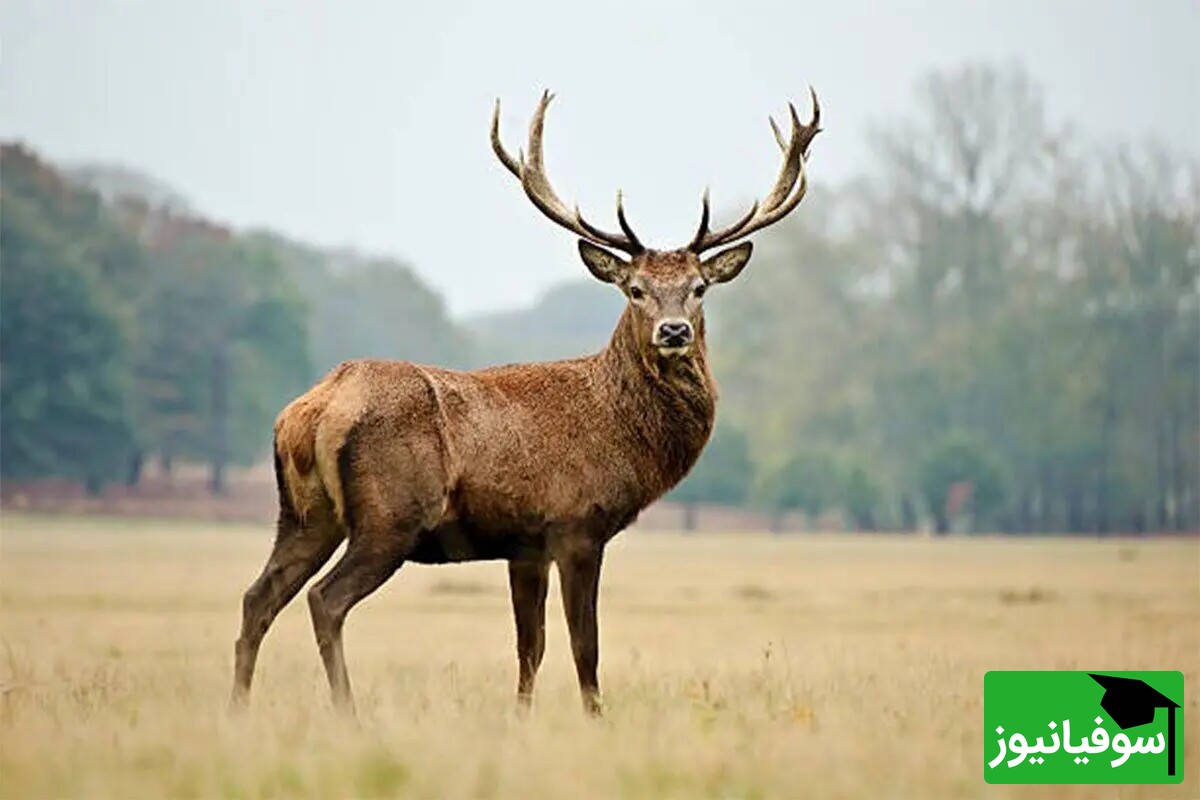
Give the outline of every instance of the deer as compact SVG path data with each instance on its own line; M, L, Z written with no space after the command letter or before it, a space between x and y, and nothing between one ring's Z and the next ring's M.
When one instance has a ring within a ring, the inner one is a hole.
M698 229L684 247L660 251L643 245L626 218L621 192L617 192L617 232L596 227L558 197L545 172L543 153L544 116L554 95L544 92L529 125L527 147L514 158L500 141L500 99L493 109L490 139L496 156L540 213L578 237L578 253L591 276L620 290L628 300L607 345L597 353L569 360L457 371L399 361L361 359L344 362L281 411L274 426L274 461L279 507L275 539L267 563L243 596L241 633L236 642L231 708L246 706L262 639L279 613L346 542L341 558L307 593L311 621L335 707L354 718L355 706L343 650L343 628L348 611L390 579L404 563L439 564L484 560L506 560L516 632L518 705L528 708L545 648L545 609L551 563L556 566L578 684L585 712L600 715L598 593L605 545L686 476L714 429L717 390L707 357L703 303L707 288L736 279L752 256L752 243L744 238L785 218L807 194L806 162L810 144L820 129L820 106L811 88L812 118L804 125L790 102L790 136L769 120L783 158L774 187L727 227L710 230L710 196L704 192Z

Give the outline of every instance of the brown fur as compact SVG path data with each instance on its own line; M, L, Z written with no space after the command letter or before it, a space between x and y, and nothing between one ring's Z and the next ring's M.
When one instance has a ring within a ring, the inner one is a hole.
M688 473L708 439L714 423L716 390L708 365L701 297L708 286L735 279L751 256L748 241L700 261L700 254L779 220L804 197L803 163L808 144L819 129L815 94L813 123L802 127L792 107L792 137L789 145L775 132L786 158L772 193L730 228L710 232L707 193L699 229L689 246L668 252L646 250L629 226L618 194L619 233L606 233L586 223L555 195L544 172L541 151L544 116L552 95L545 93L531 124L527 158L515 159L500 144L498 101L491 130L493 150L537 207L553 221L581 235L580 256L595 278L616 285L630 299L607 347L596 355L565 361L459 372L392 361L365 360L346 362L282 411L276 424L275 459L281 500L276 545L261 575L244 595L242 632L235 646L234 704L246 701L261 640L278 613L346 539L344 557L307 593L315 634L336 704L352 710L352 695L342 649L342 626L349 609L384 583L406 561L434 563L489 559L508 559L517 635L520 699L528 703L544 648L544 606L550 561L558 568L577 675L586 709L599 712L597 600L604 545ZM630 255L625 261L599 243Z
M247 692L258 644L275 614L321 564L292 564L297 581L280 581L294 549L304 550L301 558L325 558L342 538L350 540L343 561L309 593L319 638L339 701L349 702L348 683L337 655L341 616L406 560L429 563L505 558L513 563L514 597L544 604L545 563L557 562L567 584L580 587L576 626L588 637L587 609L596 603L588 575L596 572L604 544L686 475L711 435L717 393L708 365L700 300L689 299L702 265L694 254L650 252L634 260L621 289L636 281L646 287L648 296L626 308L607 347L595 355L555 363L510 365L468 373L392 361L362 360L343 363L280 413L274 432L282 511L275 553L259 581L247 592L245 633L239 643L239 696ZM652 344L653 327L662 316L686 316L695 326L697 337L686 354L665 356ZM541 649L540 639L520 629L523 698L532 690L532 649ZM584 651L581 681L589 708L596 708L595 678ZM323 596L341 585L341 605L330 616ZM533 616L517 608L520 627Z
M516 365L465 373L398 362L366 360L348 362L284 410L278 421L276 447L288 471L285 483L294 509L308 509L314 505L309 485L315 480L335 507L335 522L346 527L348 536L369 519L412 528L420 537L436 535L443 525L468 526L481 537L506 538L519 529L542 533L559 526L598 528L597 535L613 535L609 518L628 521L680 480L696 459L711 430L716 396L701 340L691 358L665 358L644 351L642 338L633 331L633 314L627 310L608 348L596 355L557 363ZM346 470L321 467L342 459ZM379 506L385 498L395 505Z

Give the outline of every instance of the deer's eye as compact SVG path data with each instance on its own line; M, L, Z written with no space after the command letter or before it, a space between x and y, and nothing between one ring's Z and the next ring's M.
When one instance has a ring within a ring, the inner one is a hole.
M703 297L705 293L707 288L706 284L701 283L696 286L693 290L693 295L697 298Z
M630 297L635 300L640 300L645 296L645 292L641 287L637 286L630 286L629 291Z

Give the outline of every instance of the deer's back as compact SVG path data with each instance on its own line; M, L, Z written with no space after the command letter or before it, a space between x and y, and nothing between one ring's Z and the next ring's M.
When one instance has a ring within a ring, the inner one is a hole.
M367 516L404 515L395 523L440 533L451 544L456 536L469 538L475 551L520 533L539 536L557 528L614 530L629 521L649 501L624 426L612 414L608 390L591 359L496 368L475 372L459 372L395 361L360 360L344 363L282 411L276 425L277 450L293 503L302 513L325 504L352 529Z

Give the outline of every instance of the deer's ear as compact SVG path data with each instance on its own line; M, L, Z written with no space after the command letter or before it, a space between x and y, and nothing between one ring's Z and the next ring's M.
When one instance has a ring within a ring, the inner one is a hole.
M579 250L582 260L594 277L601 281L608 283L621 283L627 273L629 264L608 250L593 244L581 238L578 243Z
M723 283L734 279L744 268L751 256L753 247L751 242L746 242L724 250L702 262L700 268L702 276L710 283Z

